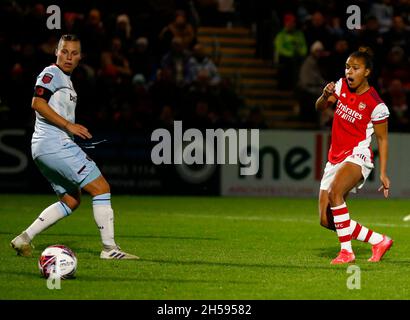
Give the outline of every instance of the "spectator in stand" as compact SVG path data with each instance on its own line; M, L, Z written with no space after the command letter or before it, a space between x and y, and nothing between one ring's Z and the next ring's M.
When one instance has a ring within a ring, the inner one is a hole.
M148 83L154 79L155 74L156 63L150 50L149 46L149 42L147 38L143 37L139 37L135 42L133 47L129 50L129 56L130 66L134 74L142 74L145 78Z
M358 38L358 42L360 46L364 46L372 48L374 55L373 59L374 63L374 68L372 72L371 79L377 79L380 74L380 67L387 52L385 46L383 36L380 30L380 25L378 19L374 16L369 16L366 20L364 27L359 31Z
M14 57L15 61L10 70L4 83L5 88L1 88L4 90L0 100L3 100L10 105L10 115L12 119L14 119L15 123L8 122L7 125L13 124L19 126L21 122L26 123L31 120L32 115L26 106L27 101L30 101L33 93L32 87L33 77L39 69L38 61L40 57L39 52L34 45L29 42L24 42L23 44L15 45Z
M329 55L325 60L325 70L324 75L325 79L331 81L335 81L335 79L339 79L344 76L345 64L350 52L349 44L347 40L343 39L338 39L335 43L333 51Z
M304 33L307 45L309 48L316 41L320 41L323 45L325 49L330 51L333 47L333 38L330 32L331 29L326 25L326 21L324 16L322 12L316 10L311 16L310 21L307 21L306 26Z
M63 16L63 27L64 33L69 34L76 33L77 21L81 19L83 19L83 15L80 14L76 12L65 12Z
M107 50L103 51L101 55L101 59L102 75L106 77L111 78L117 83L121 83L132 75L132 72L129 65L129 61L123 53L122 48L122 43L120 38L114 37L111 41L111 47Z
M382 98L389 107L391 113L389 119L389 131L393 131L406 132L410 131L410 102L409 95L404 88L401 81L398 79L393 79L390 84L387 90L382 96Z
M384 38L384 42L389 49L393 47L398 46L404 49L407 56L410 56L410 33L409 26L407 26L402 16L400 15L395 15L393 18L393 23L391 29L385 34Z
M122 45L121 40L117 37L111 38L111 46L102 52L101 57L100 82L100 99L102 99L102 104L105 105L108 111L108 115L114 117L113 125L119 125L119 121L116 120L120 118L120 114L124 108L123 106L128 103L127 100L129 96L132 72L129 66L128 60L122 50Z
M372 4L370 10L370 14L374 16L377 19L380 26L380 32L383 33L387 32L390 28L392 24L393 13L394 13L393 7L391 4L391 0L380 0Z
M388 88L393 80L394 79L401 79L404 87L408 90L410 90L410 64L406 55L404 51L401 47L393 47L388 53L386 61L383 65L381 73L381 86L384 88Z
M183 39L179 37L174 37L172 40L171 49L161 60L160 66L162 70L168 70L170 73L173 81L177 87L183 87L186 85L188 77L188 63L190 56L188 52L183 45Z
M33 6L28 8L28 14L24 17L24 21L21 21L21 24L17 23L20 21L13 21L13 24L7 26L7 31L11 31L14 35L18 35L19 40L33 44L38 45L42 43L47 40L48 35L50 34L50 30L47 29L45 25L47 20L47 16L45 4L37 3ZM24 22L24 33L18 30L22 28L15 28L12 26L23 26ZM16 9L16 3L12 2L11 2ZM40 29L44 32L39 32ZM17 29L14 32L13 29Z
M296 17L292 14L286 14L283 19L284 27L276 36L274 40L275 51L274 54L274 62L278 65L279 71L279 83L278 87L281 89L292 90L296 84L299 68L301 61L307 52L307 48L304 34L296 28Z
M220 79L216 72L216 68L213 65L209 68L198 68L196 73L196 71L190 73L196 76L188 78L193 79L184 90L184 94L182 102L183 108L182 113L187 114L192 114L192 110L196 110L196 115L192 118L191 116L190 120L195 119L201 123L205 119L203 116L205 106L202 104L206 103L207 115L207 121L210 121L214 127L219 119L220 112L227 107L224 103L230 103L224 100L227 96L224 86L220 86ZM199 46L196 54L202 50Z
M319 40L311 44L309 56L304 61L300 69L298 86L300 111L300 118L305 122L317 124L318 117L316 112L314 112L314 108L317 97L321 95L323 88L326 84L326 81L320 71L319 61L324 51L324 46Z
M399 0L395 3L394 10L395 14L397 15L401 15L403 18L406 24L406 25L410 25L410 4L409 0Z
M187 20L186 15L184 11L178 10L175 15L175 19L171 23L164 27L159 36L159 38L162 43L164 48L169 48L171 43L173 39L177 37L181 39L181 44L183 49L187 50L191 49L195 39L195 33L193 28L191 24Z
M365 45L373 48L377 50L381 49L384 43L384 41L379 22L377 18L373 16L368 16L366 19L365 24L361 30L358 41L359 41L361 45Z
M126 14L120 14L122 15L118 15L116 19L115 36L121 39L122 45L124 52L128 52L130 50L132 43L132 27L131 25L129 16Z
M193 49L193 56L189 59L188 72L188 83L199 81L206 81L210 85L214 86L220 83L221 79L216 66L212 60L206 55L204 45L197 43ZM202 77L205 79L198 79Z
M337 16L332 16L334 17L331 17L330 25L328 26L328 30L330 34L332 39L336 38L340 38L339 39L344 37L346 32L342 26L343 24L343 22L341 18Z
M149 91L156 109L161 109L165 105L170 105L178 114L178 110L181 106L180 101L184 91L177 87L173 79L172 73L170 69L158 69L157 71L155 80L149 88Z
M201 22L196 6L197 6L196 2L198 1L196 0L176 0L176 4L174 8L178 10L185 11L187 20L193 27L195 34L201 24Z
M79 37L82 43L82 51L84 55L83 62L84 62L96 69L99 69L101 60L101 55L106 37L106 32L101 17L101 11L95 8L91 9L84 24L80 28Z
M150 130L153 126L153 110L154 112L153 104L147 85L145 78L142 74L136 74L132 80L132 91L129 99L126 100L129 106L129 117L133 120L132 127L134 129L149 128ZM124 118L128 118L126 114Z

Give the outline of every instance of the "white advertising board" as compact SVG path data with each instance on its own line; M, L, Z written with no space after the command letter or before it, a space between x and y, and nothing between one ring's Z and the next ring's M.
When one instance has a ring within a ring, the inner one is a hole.
M259 142L259 169L257 175L245 176L239 174L240 165L223 165L221 169L221 194L225 196L278 196L301 197L314 197L318 195L320 182L327 159L330 140L330 132L324 131L279 131L267 130L260 131ZM410 154L410 134L389 133L389 151L388 174L391 180L391 196L403 198L410 197L410 168L409 164ZM383 195L376 190L380 187L378 154L377 148L373 148L375 155L375 168L358 196L377 198Z

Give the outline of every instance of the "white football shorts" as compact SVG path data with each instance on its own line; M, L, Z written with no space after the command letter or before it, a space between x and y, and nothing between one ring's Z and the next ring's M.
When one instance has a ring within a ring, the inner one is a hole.
M342 165L343 163L348 162L354 163L361 166L362 179L350 192L356 193L358 189L362 188L371 172L374 166L370 158L370 153L367 149L366 151L359 153L355 153L349 156L343 161L339 163L334 164L327 162L322 179L320 185L320 190L328 190L338 170Z
M41 172L50 183L57 195L61 196L66 193L79 192L77 191L101 175L101 173L96 164L78 145L73 142L65 144L59 152L55 153L41 155L34 159L34 161Z

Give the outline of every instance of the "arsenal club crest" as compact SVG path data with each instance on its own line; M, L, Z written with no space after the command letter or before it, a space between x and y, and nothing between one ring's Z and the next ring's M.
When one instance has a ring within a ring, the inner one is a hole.
M50 83L51 79L52 81L53 75L51 74L48 73L44 74L44 75L42 79L42 82L46 84Z
M365 109L366 108L366 104L362 102L360 102L358 106L358 109L361 111Z
M44 89L41 87L37 87L36 90L36 94L39 96L43 96L44 92Z

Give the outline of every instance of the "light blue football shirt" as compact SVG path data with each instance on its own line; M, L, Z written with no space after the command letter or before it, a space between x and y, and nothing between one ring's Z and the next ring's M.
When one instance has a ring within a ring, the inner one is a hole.
M37 78L36 82L36 86L40 86L51 91L52 95L48 102L49 105L54 111L67 120L73 123L75 122L75 112L77 97L70 76L64 72L56 65L51 65L44 69ZM33 159L41 155L60 152L64 145L73 143L75 137L68 132L49 122L36 111L35 127L32 139L32 153Z

